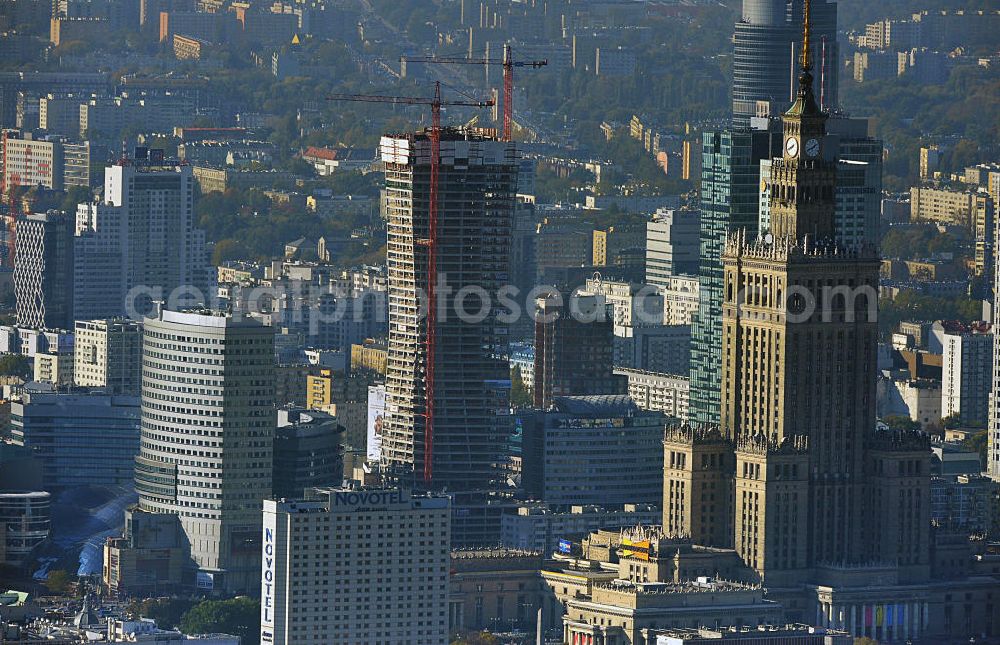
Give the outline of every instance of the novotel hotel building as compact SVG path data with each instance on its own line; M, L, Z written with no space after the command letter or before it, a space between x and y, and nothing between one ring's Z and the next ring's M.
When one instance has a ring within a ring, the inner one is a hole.
M448 642L448 589L450 554L450 499L444 496L414 495L404 489L313 488L307 491L305 500L265 500L263 507L263 547L261 573L261 645L357 645L442 645Z

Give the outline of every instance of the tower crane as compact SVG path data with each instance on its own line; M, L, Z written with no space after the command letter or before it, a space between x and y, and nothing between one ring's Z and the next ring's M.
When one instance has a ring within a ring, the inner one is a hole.
M427 247L427 304L425 346L425 375L424 414L425 418L423 480L429 487L433 477L434 376L436 353L436 325L437 311L435 289L437 278L437 232L439 169L440 164L441 106L491 107L495 101L443 101L441 97L441 84L437 81L433 98L353 94L332 94L327 100L375 103L387 103L399 105L425 105L431 107L432 125L430 135L431 153L427 238L416 240L417 244Z
M502 140L509 143L512 139L513 101L514 80L513 75L514 68L539 68L547 65L547 60L519 61L514 61L510 45L504 45L503 59L485 58L442 57L431 56L417 57L405 57L406 62L414 62L438 64L458 64L481 65L498 64L502 66L504 83Z

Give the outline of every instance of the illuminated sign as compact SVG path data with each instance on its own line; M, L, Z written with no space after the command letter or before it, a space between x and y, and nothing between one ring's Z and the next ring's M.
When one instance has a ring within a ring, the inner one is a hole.
M621 556L645 561L649 561L650 542L648 540L636 541L632 541L623 537L621 544Z
M570 554L572 550L572 543L568 540L564 539L560 539L558 545L558 552L566 554Z

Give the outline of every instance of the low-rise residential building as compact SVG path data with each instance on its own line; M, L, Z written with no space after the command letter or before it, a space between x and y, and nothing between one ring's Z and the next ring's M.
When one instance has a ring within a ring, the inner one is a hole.
M384 340L371 339L367 339L361 344L351 344L351 370L366 370L383 375L386 373L388 356L387 346Z

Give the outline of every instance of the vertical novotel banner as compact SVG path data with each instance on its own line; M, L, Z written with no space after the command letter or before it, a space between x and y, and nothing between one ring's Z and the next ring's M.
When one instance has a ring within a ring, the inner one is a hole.
M276 521L277 513L266 507L269 502L265 501L265 509L263 517L261 591L261 643L274 643L275 582L276 534Z

